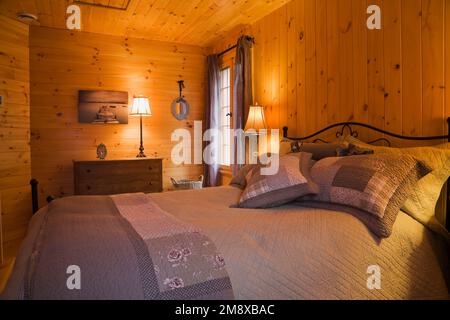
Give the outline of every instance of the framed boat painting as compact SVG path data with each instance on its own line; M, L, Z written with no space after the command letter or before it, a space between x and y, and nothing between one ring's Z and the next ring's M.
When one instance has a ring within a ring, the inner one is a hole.
M79 123L98 124L128 124L128 92L116 91L100 91L80 90L78 100L78 113Z

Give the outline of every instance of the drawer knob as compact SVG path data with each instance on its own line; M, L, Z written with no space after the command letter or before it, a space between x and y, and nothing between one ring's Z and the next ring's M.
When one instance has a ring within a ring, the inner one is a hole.
M151 171L153 169L152 166L150 166L147 168Z
M153 184L151 180L150 182L149 180L148 185L152 186Z

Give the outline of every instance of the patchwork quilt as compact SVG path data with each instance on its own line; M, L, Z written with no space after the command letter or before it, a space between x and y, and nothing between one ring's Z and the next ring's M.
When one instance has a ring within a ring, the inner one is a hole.
M102 197L86 198L94 207L86 211L90 206L82 206L76 209L70 205L70 199L64 199L51 203L39 230L27 267L22 291L17 298L26 299L149 299L153 300L178 299L233 299L233 294L231 284L225 266L225 262L212 241L197 228L179 220L164 211L143 194L127 194L108 197Z

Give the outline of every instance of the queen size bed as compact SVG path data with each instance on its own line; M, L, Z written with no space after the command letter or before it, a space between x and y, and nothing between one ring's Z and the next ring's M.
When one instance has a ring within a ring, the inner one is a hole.
M321 208L294 201L284 205L265 209L247 209L235 207L244 191L234 185L198 190L115 196L70 197L57 200L39 211L32 219L27 236L18 255L13 274L2 297L6 299L277 299L449 299L449 294L445 280L448 269L448 246L443 238L405 212L399 211L389 237L381 238L375 235L361 219L336 207ZM67 289L67 265L79 266L81 273L81 288ZM148 258L147 251L151 253L151 261L146 265L143 256ZM170 239L164 244L156 243L163 237ZM378 283L373 286L373 276L378 277ZM147 283L149 277L154 279L155 284ZM206 269L201 264L206 261L210 264ZM152 221L149 215L159 212ZM177 234L183 234L183 238L173 238ZM184 275L175 278L173 272ZM197 257L194 252L201 247ZM213 247L205 249L212 242Z

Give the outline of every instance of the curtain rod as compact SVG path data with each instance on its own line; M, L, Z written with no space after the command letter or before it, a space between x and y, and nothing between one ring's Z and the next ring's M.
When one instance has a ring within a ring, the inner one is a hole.
M222 56L227 53L236 48L237 48L237 44L234 45L226 49L217 55L218 57ZM250 36L244 36L249 40L253 42L254 44L254 37Z
M234 49L237 48L237 44L235 45L234 45L231 47L230 47L227 49L218 54L219 57L224 55Z

